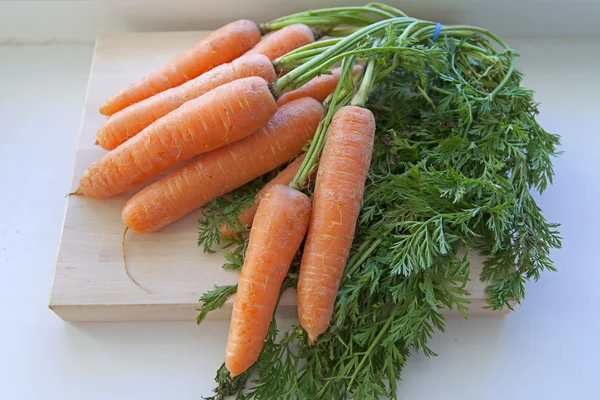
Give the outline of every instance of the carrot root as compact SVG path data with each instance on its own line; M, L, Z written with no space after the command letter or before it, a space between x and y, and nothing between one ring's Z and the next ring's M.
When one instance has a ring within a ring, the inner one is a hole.
M298 309L300 322L313 342L328 328L332 315L338 289L352 244L372 153L375 124L373 115L367 108L347 106L340 109L334 116L320 161L313 198L313 210L301 264L298 286Z
M63 197L66 198L70 196L81 196L84 194L79 191L79 188L77 188L76 191L68 193Z
M233 309L225 357L225 364L232 377L236 376L244 372L257 360L263 345L277 301L282 283L290 267L292 261L306 233L310 215L311 203L306 195L285 185L273 185L265 194L259 205L251 232L247 250L239 281Z
M125 244L126 234L129 229L127 226L123 231L121 243L122 251L122 258L123 262L124 270L127 276L134 284L147 293L151 293L148 289L143 286L131 275L127 264L126 255Z

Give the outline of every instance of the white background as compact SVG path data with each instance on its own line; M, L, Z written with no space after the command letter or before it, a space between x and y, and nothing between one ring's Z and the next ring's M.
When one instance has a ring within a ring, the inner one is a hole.
M23 41L41 43L92 43L97 33L106 32L190 30L205 30L214 29L236 18L246 18L261 21L313 8L367 4L368 0L149 0L0 0L0 43L18 43ZM502 36L529 38L583 37L598 36L598 17L600 13L600 3L596 0L386 0L388 4L394 5L412 16L452 24L466 23L485 27Z
M65 205L64 195L68 190L92 50L89 44L14 45L0 47L0 258L0 399L197 399L210 394L214 372L222 360L228 325L226 321L209 321L200 326L190 323L128 323L66 324L46 308ZM503 318L474 317L469 320L449 319L446 333L436 335L430 344L439 356L429 360L417 354L410 359L400 386L399 398L406 399L600 399L598 371L600 327L598 315L600 270L597 253L600 222L597 204L600 196L600 135L598 131L600 46L592 40L509 40L523 55L518 64L527 74L526 84L537 91L542 113L540 120L546 128L562 135L564 155L555 161L556 181L539 200L549 220L563 222L564 249L552 253L560 272L544 274L538 283L528 285L528 297L517 311Z

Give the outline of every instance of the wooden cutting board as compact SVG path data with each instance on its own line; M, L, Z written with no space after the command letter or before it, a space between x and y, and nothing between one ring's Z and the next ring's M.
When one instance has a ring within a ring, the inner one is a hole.
M199 296L214 285L230 284L236 281L238 273L224 271L220 268L224 260L219 253L205 254L196 245L196 223L199 213L195 212L158 232L146 235L129 232L126 241L128 266L131 273L149 292L141 290L124 273L120 239L124 229L121 217L121 210L128 199L142 187L140 186L118 196L101 200L75 196L68 198L49 307L65 321L121 321L194 320L197 314ZM92 63L71 189L75 190L79 179L87 167L106 152L94 144L96 131L105 119L98 111L100 104L113 93L164 64L174 56L209 34L205 32L143 33L100 36L97 40ZM472 264L473 276L468 288L472 294L471 313L488 313L480 307L485 304L484 285L478 278L481 267L481 259L474 257ZM296 294L289 290L281 300L280 311L287 315L295 315ZM231 300L220 312L211 314L213 318L226 317L231 311Z

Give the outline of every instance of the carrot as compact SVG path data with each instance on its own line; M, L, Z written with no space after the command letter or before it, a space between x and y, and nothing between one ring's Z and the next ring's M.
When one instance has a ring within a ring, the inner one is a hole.
M240 57L230 63L221 65L179 86L160 93L132 105L116 113L106 120L97 133L97 143L104 149L111 150L140 132L152 123L190 100L194 99L223 84L239 79L252 76L258 76L271 83L275 80L276 76L272 63L266 56L257 54Z
M235 298L225 356L225 364L232 377L236 376L247 370L258 358L263 345L278 298L281 286L293 259L306 233L310 216L311 203L308 197L299 191L283 185L274 185L265 194L259 206L251 232Z
M129 106L163 91L177 86L204 73L217 66L236 59L260 41L261 35L259 28L256 23L248 20L239 20L228 24L213 32L198 43L177 56L160 69L149 74L110 97L99 109L100 113L109 116Z
M265 185L256 195L254 199L254 203L250 206L243 209L238 216L240 223L247 228L251 226L261 200L272 186L280 184L287 185L289 184L299 169L304 159L306 154L303 154L298 157L274 178ZM221 228L221 237L232 237L239 231L234 227L232 227L225 223Z
M326 330L330 322L338 289L352 243L372 153L375 127L374 115L367 109L354 106L347 106L340 109L333 118L319 165L313 199L313 210L301 264L298 286L298 307L300 322L313 342Z
M188 102L179 108L153 123L133 138L112 151L88 168L80 180L76 193L92 197L104 197L117 194L138 183L200 153L208 152L216 148L246 137L264 125L276 111L277 107L266 81L258 77L250 77L231 82L216 88L202 96Z
M341 72L341 68L335 68L331 70L332 74L323 74L316 77L297 89L283 94L277 101L278 105L282 105L290 101L303 97L311 97L321 102L323 102L335 89L339 81ZM354 65L352 73L357 74L362 70L362 66L358 65Z
M303 146L313 137L324 112L320 103L310 98L303 98L287 104L279 109L265 127L246 138L203 155L156 182L148 186L130 199L123 209L122 218L126 226L138 232L145 233L157 230L173 222L215 198L229 192L285 163L302 152Z
M310 28L303 24L293 24L285 27L266 36L253 48L245 54L262 54L273 60L288 53L289 52L307 44L314 42L314 36Z

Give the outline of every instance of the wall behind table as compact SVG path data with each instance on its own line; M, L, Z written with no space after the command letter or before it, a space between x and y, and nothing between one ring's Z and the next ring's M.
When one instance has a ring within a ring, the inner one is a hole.
M250 18L260 22L279 16L308 9L332 6L366 4L368 0L177 0L110 0L30 1L0 0L0 44L92 43L98 34L123 32L201 30L213 29L237 18ZM505 37L520 37L524 38L541 37L600 37L596 19L600 14L600 2L592 0L431 0L388 0L388 4L394 4L412 16L439 21L447 24L466 23L485 27Z

